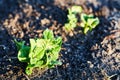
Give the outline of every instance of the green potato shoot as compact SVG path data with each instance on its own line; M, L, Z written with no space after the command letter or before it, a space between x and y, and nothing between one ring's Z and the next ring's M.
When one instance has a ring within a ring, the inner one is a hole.
M27 75L33 74L32 73L33 68L37 67L40 68L52 68L56 65L60 65L62 64L59 60L58 62L59 54L59 53L61 49L62 39L61 37L55 38L52 31L48 29L46 29L43 33L43 38L39 39L30 39L30 46L26 46L25 43L25 41L23 41L19 42L15 41L17 47L19 51L18 52L18 60L22 62L26 62L27 64L26 70L25 71Z

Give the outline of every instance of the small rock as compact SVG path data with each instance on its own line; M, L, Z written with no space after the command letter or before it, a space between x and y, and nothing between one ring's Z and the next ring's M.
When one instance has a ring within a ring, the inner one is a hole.
M94 66L91 61L87 61L87 63L88 63L90 68L93 68Z
M41 25L44 26L46 24L50 24L50 20L46 18L45 18L41 20Z

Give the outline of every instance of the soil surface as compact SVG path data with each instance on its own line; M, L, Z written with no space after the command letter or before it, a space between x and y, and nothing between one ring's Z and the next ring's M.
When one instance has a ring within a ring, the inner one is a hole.
M0 0L0 80L120 80L120 0ZM42 32L47 28L52 29L56 37L57 36L62 36L63 40L62 48L61 50L59 59L64 63L60 66L56 66L55 68L46 70L40 70L34 71L32 75L29 76L25 74L25 71L26 63L22 63L18 61L17 56L18 52L16 46L14 42L14 39L21 40L25 40L28 45L29 43L29 39L32 38L39 38L42 36ZM82 30L77 28L72 32L68 34L63 29L64 25L67 21L67 9L74 5L80 5L83 9L84 12L88 14L91 13L98 17L100 20L100 24L94 29L86 35L80 32Z

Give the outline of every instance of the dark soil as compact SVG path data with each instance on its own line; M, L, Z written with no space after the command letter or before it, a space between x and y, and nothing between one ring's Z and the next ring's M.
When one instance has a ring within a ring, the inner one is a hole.
M120 80L120 1L118 0L0 0L0 80ZM62 36L63 40L62 48L60 54L60 60L64 63L60 66L56 66L55 68L46 70L40 70L34 71L32 75L28 76L25 73L25 71L26 63L22 63L18 61L17 56L17 50L16 46L14 42L14 39L21 40L25 40L28 45L29 43L29 39L32 38L39 38L42 36L42 32L47 28L52 29L56 37L57 36ZM72 33L68 34L64 32L63 28L66 21L67 23L67 8L68 8L74 5L78 5L82 6L84 12L90 14L88 13L92 13L100 19L100 24L94 29L86 35L85 35L79 31L81 30L75 29Z

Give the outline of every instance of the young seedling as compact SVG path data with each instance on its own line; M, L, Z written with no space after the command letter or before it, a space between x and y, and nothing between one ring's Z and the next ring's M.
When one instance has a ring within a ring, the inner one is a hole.
M75 28L76 27L77 27L78 18L77 20L76 15L77 13L81 13L82 12L82 8L79 6L72 6L72 7L68 9L68 16L67 14L68 19L68 23L65 24L64 29L68 32L69 32Z
M25 43L25 41L23 41L19 42L15 41L18 49L19 50L18 53L18 60L22 62L26 62L27 64L26 71L25 69L26 74L30 75L32 72L33 68L37 68L35 67L42 68L52 68L56 65L60 65L62 64L59 60L58 62L59 52L61 49L62 39L61 37L55 38L52 31L48 29L46 29L43 33L43 38L39 39L30 39L30 46L26 46Z
M90 29L90 31L94 28L99 24L99 19L98 18L94 18L93 14L88 15L83 13L81 15L81 22L82 20L81 27L85 28L84 29L83 31L85 35Z

